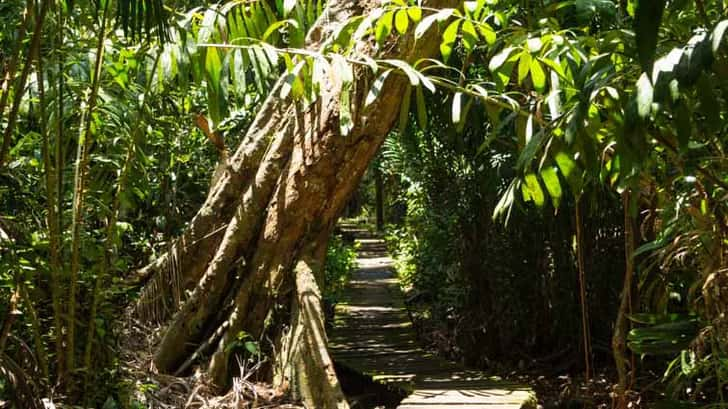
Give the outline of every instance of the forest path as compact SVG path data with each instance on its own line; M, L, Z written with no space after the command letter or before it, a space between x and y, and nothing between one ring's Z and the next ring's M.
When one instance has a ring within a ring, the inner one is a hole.
M330 337L330 347L334 360L340 365L370 377L375 381L401 390L409 395L396 407L402 409L446 408L471 409L480 408L503 409L535 408L535 396L531 389L517 384L496 380L479 371L467 370L461 366L429 353L419 346L393 268L392 259L388 256L384 240L364 229L348 225L341 225L343 232L354 236L360 245L358 252L358 268L353 275L342 300L336 307L334 327Z

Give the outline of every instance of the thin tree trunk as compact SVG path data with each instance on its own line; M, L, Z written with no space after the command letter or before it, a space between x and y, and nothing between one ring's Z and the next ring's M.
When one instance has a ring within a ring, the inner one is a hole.
M617 409L627 409L626 389L628 384L628 373L626 365L628 358L626 352L626 340L628 329L627 315L630 307L630 296L634 271L634 225L630 210L631 197L631 193L630 189L626 189L622 195L623 202L624 222L625 266L625 273L619 308L615 323L615 327L612 340L612 345L616 368L618 373L617 396Z
M50 1L44 1L40 10L36 10L37 14L35 20L35 25L29 51L20 77L14 89L13 101L11 107L7 120L7 124L3 134L3 140L0 149L0 169L3 168L5 159L10 147L21 102L25 91L27 80L33 60L39 49L44 20L48 10ZM2 98L5 98L9 91L3 93ZM1 110L0 115L5 114Z
M578 273L579 279L579 286L580 302L582 325L582 337L584 353L585 373L585 377L588 382L592 375L591 366L591 358L592 354L590 330L590 324L588 310L588 306L586 286L584 251L583 246L584 241L583 236L583 222L581 197L576 199L575 208L576 244Z
M34 14L33 11L34 9L32 0L27 0L26 5L26 12L24 17L18 26L17 40L15 41L15 45L9 58L7 59L8 63L4 70L3 75L2 85L0 89L0 118L4 115L7 103L9 97L10 85L13 81L17 72L18 63L20 59L21 50L26 36L29 23Z
M88 99L86 109L82 114L75 169L74 186L73 219L71 229L72 234L71 245L72 249L69 282L68 317L68 326L66 368L69 375L75 370L75 338L77 281L80 268L80 256L81 228L83 223L86 182L91 134L91 125L96 105L104 54L104 46L107 28L109 1L106 1L102 15L98 36L95 62L91 87L88 92Z
M61 241L60 232L56 223L57 217L56 209L57 197L56 185L57 171L52 164L50 150L50 139L47 113L45 109L47 103L45 89L43 62L38 47L35 56L37 66L40 118L40 129L43 141L42 152L45 174L47 202L47 217L46 221L48 228L51 302L53 310L54 323L56 327L55 334L56 350L60 367L63 360L62 325L60 295L60 280L61 262L59 250ZM40 337L40 328L38 319L30 299L26 298L28 309L32 312L31 316L38 358L45 377L48 380L49 370L47 361Z

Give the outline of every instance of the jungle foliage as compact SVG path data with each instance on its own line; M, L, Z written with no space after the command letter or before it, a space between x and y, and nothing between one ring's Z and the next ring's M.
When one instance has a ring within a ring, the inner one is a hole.
M672 402L725 405L728 398L728 180L725 127L728 62L724 41L728 25L724 1L550 0L468 0L451 8L401 0L386 1L373 12L346 20L314 50L307 48L307 34L327 8L322 1L234 1L216 4L128 0L72 1L11 0L0 3L0 13L13 23L0 26L2 144L0 148L0 339L0 396L39 407L38 396L95 406L124 393L117 343L121 312L141 296L139 268L169 253L226 168L228 155L239 144L267 95L311 107L333 80L337 86L336 131L342 139L357 133L361 113L377 102L392 79L407 79L397 127L383 147L378 167L387 179L392 241L403 282L425 322L442 330L440 348L479 366L497 366L499 361L572 356L570 369L582 369L590 376L595 363L615 362L617 402L624 407L627 389L644 385L653 371L664 374L661 393ZM351 266L353 253L334 238L329 249L324 297L336 298ZM167 280L144 289L163 300L151 314L162 322L189 297L171 269ZM368 51L392 48L400 37L422 47L436 41L440 57L411 60L372 57Z

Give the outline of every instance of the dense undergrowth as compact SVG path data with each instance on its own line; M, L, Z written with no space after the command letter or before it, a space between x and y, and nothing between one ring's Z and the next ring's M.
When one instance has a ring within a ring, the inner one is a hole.
M127 396L176 384L178 378L147 384L151 351L164 325L137 326L126 312L138 298L143 280L135 271L172 248L203 201L232 149L237 146L275 80L283 75L286 92L308 104L330 77L343 78L338 124L343 138L391 73L410 81L401 108L399 128L384 145L371 176L350 206L373 216L382 201L390 245L417 324L435 347L449 357L494 370L516 368L599 377L617 400L629 390L649 392L650 398L676 406L726 407L728 399L728 172L726 154L728 98L727 9L724 1L548 0L467 1L455 9L431 10L416 1L389 1L384 12L346 23L325 56L301 52L308 30L325 7L324 1L233 1L215 5L193 1L77 0L0 1L0 120L0 398L18 406L39 407L39 397L91 407L130 401ZM351 59L351 51L406 35L417 36L437 26L438 59L408 63ZM327 254L324 295L327 306L336 305L353 266L354 249L344 238L332 237ZM273 343L241 332L231 345L242 360L256 366L274 352ZM178 294L159 315L172 315L187 296L172 278L163 284ZM349 90L354 72L371 80L371 90ZM271 366L260 365L260 379L270 380ZM124 368L137 357L135 378ZM120 335L139 337L138 343L123 343ZM130 347L147 349L142 360ZM180 269L172 262L170 278Z
M388 175L387 208L388 219L387 240L418 331L438 353L473 366L505 374L520 374L536 385L543 383L543 373L562 380L541 388L551 405L563 394L578 396L560 403L603 405L613 397L613 389L600 387L604 380L614 375L611 344L624 264L624 238L621 226L623 210L618 196L608 191L590 192L589 207L582 202L586 280L586 320L591 351L587 355L595 382L584 382L585 361L583 338L572 335L582 333L574 202L562 203L559 209L537 209L526 203L518 206L507 227L491 217L507 182L515 159L506 149L479 150L480 144L469 145L479 130L466 125L459 139L454 139L448 125L434 128L432 118L426 130L418 128L388 140L383 152L381 166ZM634 370L633 390L644 390L644 397L632 396L633 405L646 408L656 404L692 406L688 399L704 407L718 407L725 391L728 362L719 350L704 344L715 328L698 316L695 276L688 274L690 262L673 267L656 266L654 258L640 256L639 275L630 309L631 332L628 336ZM654 245L655 217L646 208L639 226L645 251Z

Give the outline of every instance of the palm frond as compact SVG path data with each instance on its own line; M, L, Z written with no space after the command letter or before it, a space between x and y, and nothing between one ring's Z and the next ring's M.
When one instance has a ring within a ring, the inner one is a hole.
M149 38L156 35L160 42L165 42L168 40L167 23L167 13L165 12L162 0L119 0L117 10L117 21L127 36L133 39L138 40L144 37Z

